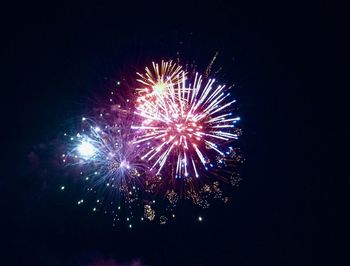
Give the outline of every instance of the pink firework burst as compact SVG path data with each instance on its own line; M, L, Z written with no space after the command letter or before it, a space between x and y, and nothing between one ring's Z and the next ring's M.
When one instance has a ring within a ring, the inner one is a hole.
M170 175L176 179L191 177L199 178L202 171L207 171L211 168L220 167L220 163L224 163L226 157L229 157L233 148L228 144L239 138L234 125L239 119L232 111L232 105L236 102L231 97L226 85L217 85L215 79L203 80L202 76L196 73L192 80L188 78L186 73L180 69L176 68L176 73L168 72L161 78L162 93L152 97L141 96L138 101L135 113L143 119L140 125L133 125L133 129L138 130L138 136L134 143L139 144L144 143L148 148L141 158L151 163L151 169L155 169L157 174ZM143 85L156 84L148 79L148 83L142 82Z

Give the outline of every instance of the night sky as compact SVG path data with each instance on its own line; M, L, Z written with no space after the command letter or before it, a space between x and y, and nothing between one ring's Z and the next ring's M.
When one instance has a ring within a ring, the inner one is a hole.
M29 4L8 7L2 20L4 37L1 101L3 139L0 187L2 242L0 265L94 265L111 266L122 265L203 265L237 265L241 266L262 265L319 265L327 260L321 256L327 253L323 242L330 236L322 228L322 219L327 213L327 195L321 167L321 137L318 122L320 112L317 93L319 89L314 81L320 65L316 66L323 50L317 41L324 27L318 21L324 8L316 3L247 3L243 5L215 1L205 5L201 1L180 3L172 2L135 4L114 1L114 4L77 5ZM174 59L179 50L181 60L187 63L195 62L203 70L215 53L220 52L215 67L222 67L221 76L224 81L234 82L236 86L233 92L237 100L243 133L238 143L245 157L245 162L239 170L242 178L239 187L231 188L229 204L214 204L208 211L184 204L177 209L178 218L173 222L162 226L157 223L139 223L130 231L126 225L115 228L111 226L111 218L76 206L79 191L77 182L69 183L63 176L59 165L55 165L59 137L67 130L74 129L74 121L107 95L109 80L117 80L122 75L132 75L153 60ZM63 183L68 187L63 193L59 188ZM197 219L200 214L204 219L200 224Z

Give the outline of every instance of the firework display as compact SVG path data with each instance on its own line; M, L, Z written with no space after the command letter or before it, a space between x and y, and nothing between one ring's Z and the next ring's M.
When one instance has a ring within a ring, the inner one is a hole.
M145 74L137 73L137 84L132 91L131 107L123 108L111 106L109 115L99 114L104 119L83 118L81 132L71 139L71 148L63 157L64 162L82 169L80 173L88 180L88 191L107 191L110 195L112 190L119 200L119 209L121 201L131 204L138 201L137 206L141 206L144 218L149 221L157 220L163 225L168 220L168 216L159 214L158 219L154 206L156 198L168 202L171 217L175 217L174 208L180 199L191 199L192 202L205 208L210 207L209 198L228 200L221 189L221 183L237 184L239 178L233 168L242 161L235 143L242 131L235 126L240 119L234 108L235 101L230 94L231 87L219 84L214 78L207 78L194 71L187 71L181 66L170 61L163 61L159 64L154 62L151 68L145 67ZM107 201L114 203L107 195Z

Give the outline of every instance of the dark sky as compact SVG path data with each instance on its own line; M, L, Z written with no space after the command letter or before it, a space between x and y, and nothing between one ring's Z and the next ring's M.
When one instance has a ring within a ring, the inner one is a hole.
M326 25L320 21L325 8L316 3L282 3L250 2L243 5L214 1L205 5L201 1L180 3L173 2L135 4L114 1L114 4L79 5L29 4L7 7L3 18L3 76L1 90L2 131L5 135L2 155L5 166L0 181L2 243L0 265L85 265L91 258L97 260L131 261L137 259L150 266L167 265L316 265L327 260L325 242L330 233L323 230L322 220L328 213L326 182L322 177L321 156L321 135L318 121L320 113L317 83L314 82L321 67L318 63L322 57L321 37ZM234 92L239 104L243 133L239 144L247 161L240 170L243 180L238 188L233 189L230 205L216 205L205 212L203 224L194 219L202 210L184 207L179 209L179 219L170 225L147 224L136 226L131 230L111 227L109 218L77 210L74 205L75 191L58 192L61 171L49 166L55 151L55 140L69 125L71 119L83 114L91 104L91 99L102 98L106 92L106 78L117 79L121 73L131 75L152 60L175 58L177 50L185 62L195 61L203 69L215 53L219 52L217 65L223 67L222 76L225 81L234 81L236 85ZM41 143L46 149L34 171L30 153L39 149Z

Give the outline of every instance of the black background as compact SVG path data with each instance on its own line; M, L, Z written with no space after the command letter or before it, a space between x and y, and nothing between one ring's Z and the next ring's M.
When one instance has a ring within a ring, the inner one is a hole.
M322 18L326 8L317 3L284 3L248 2L243 5L221 1L201 2L124 3L116 1L112 4L17 4L4 10L3 22L4 46L1 99L3 141L2 154L4 166L0 182L3 232L1 253L2 265L87 265L92 260L112 259L121 262L139 259L147 265L319 265L328 261L326 243L331 233L323 228L323 219L328 213L326 182L321 173L321 133L318 125L320 88L315 80L319 79L323 51L322 36L327 27ZM138 224L131 231L126 227L112 228L108 217L77 209L73 203L78 196L73 190L59 191L61 172L50 165L51 156L55 153L53 139L66 130L71 118L84 114L91 104L91 99L102 98L106 95L106 78L118 79L123 72L132 75L153 60L175 59L177 50L185 63L194 61L203 69L218 50L219 55L216 65L223 67L223 80L236 82L234 93L239 105L243 135L239 143L247 161L240 170L243 181L232 193L230 204L224 206L219 204L206 211L185 206L179 208L178 218L174 223L163 226L156 224ZM41 144L47 148L41 156L34 172L30 154ZM203 215L203 223L198 223L197 215Z

